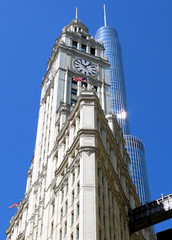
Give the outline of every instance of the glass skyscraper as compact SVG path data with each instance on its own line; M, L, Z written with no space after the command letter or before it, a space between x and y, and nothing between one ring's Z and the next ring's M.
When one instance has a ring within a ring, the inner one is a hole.
M103 41L105 48L105 54L108 58L110 62L111 66L109 70L110 71L110 75L111 93L111 110L114 111L117 116L119 124L123 131L123 134L129 134L130 130L129 129L129 122L127 112L128 112L125 85L125 83L123 65L121 46L119 40L117 31L112 27L108 26L104 26L99 29L96 34L96 39L99 41Z
M126 97L125 82L123 66L122 53L117 31L113 27L107 26L105 20L105 26L101 27L96 33L95 37L99 42L103 41L105 49L105 54L108 58L111 64L110 69L111 98L111 108L112 112L115 112L119 124L122 129L126 143L126 147L128 152L130 156L131 163L130 167L131 171L131 177L134 183L141 202L143 204L147 202L151 201L150 191L146 161L145 151L143 143L137 138L131 135L130 136L128 113L127 102Z
M147 200L147 202L151 201L151 197L149 185L147 167L146 160L145 151L143 143L139 139L134 136L130 135L124 135L125 140L126 144L126 148L129 154L131 162L130 167L130 171L132 179L136 187L137 191L137 192L142 203L143 205Z

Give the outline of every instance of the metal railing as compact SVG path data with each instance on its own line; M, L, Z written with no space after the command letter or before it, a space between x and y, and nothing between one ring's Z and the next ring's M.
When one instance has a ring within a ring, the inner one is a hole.
M166 195L168 196L163 196L163 193L161 198L151 202L147 203L146 204L136 208L129 211L130 220L129 227L131 232L135 232L137 231L153 225L166 220L170 218L172 218L172 194Z

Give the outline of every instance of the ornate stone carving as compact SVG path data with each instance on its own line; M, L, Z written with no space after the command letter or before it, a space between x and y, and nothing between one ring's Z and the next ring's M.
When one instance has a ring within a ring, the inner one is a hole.
M93 150L88 150L84 152L88 153L86 154L89 156L94 153L96 152Z

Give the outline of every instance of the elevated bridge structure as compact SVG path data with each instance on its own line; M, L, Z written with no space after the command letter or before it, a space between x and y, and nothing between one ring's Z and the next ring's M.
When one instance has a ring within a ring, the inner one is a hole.
M147 203L146 204L131 210L130 211L129 213L130 217L130 221L129 226L131 233L141 230L145 228L166 220L172 218L172 194L166 195L168 196L163 196L163 193L161 198L151 202Z

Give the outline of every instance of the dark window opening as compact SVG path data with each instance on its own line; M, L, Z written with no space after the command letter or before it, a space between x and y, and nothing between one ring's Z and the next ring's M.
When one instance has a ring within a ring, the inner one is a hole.
M80 211L79 206L79 202L77 205L77 216L79 216L79 209Z
M71 105L74 104L76 104L77 101L72 99L71 100Z
M74 81L72 78L72 84L73 84L77 85L77 81Z
M78 240L79 238L79 226L77 226L76 237Z
M74 201L74 189L72 192L72 204Z
M71 93L74 95L77 95L77 90L75 89L71 89Z
M67 233L67 222L65 222L65 236Z
M95 55L95 48L91 48L90 51L91 54L94 55Z
M77 48L77 42L76 41L72 41L72 46L73 48Z
M74 222L74 212L72 212L71 215L71 224L75 223Z
M85 52L86 52L86 45L82 44L81 45L81 50Z
M62 240L62 230L60 230L60 240Z
M82 35L82 38L85 39L86 39L86 36Z

